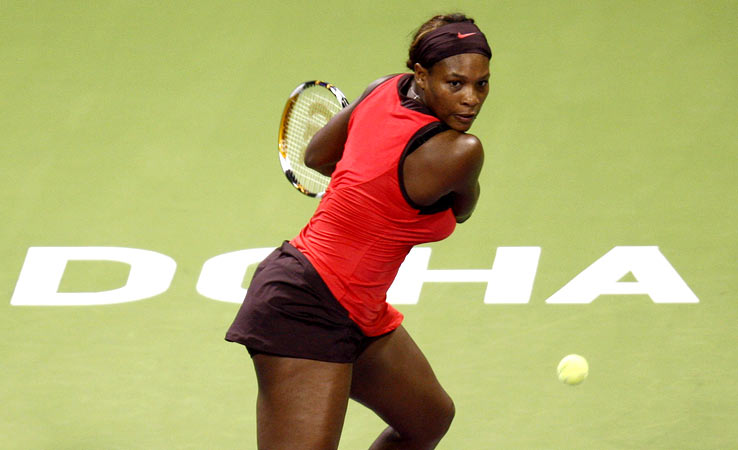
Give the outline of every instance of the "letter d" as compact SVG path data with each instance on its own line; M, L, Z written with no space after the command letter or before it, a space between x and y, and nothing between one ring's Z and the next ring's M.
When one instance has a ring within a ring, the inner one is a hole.
M130 302L147 298L163 293L169 288L176 269L176 262L168 256L148 250L117 247L29 247L10 305L21 306L89 306ZM57 292L67 265L69 260L115 261L131 265L127 282L123 287L112 290L96 292Z

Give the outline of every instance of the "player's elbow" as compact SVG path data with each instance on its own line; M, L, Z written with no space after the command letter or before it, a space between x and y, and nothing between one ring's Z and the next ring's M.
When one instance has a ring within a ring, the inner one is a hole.
M309 168L320 172L320 168L327 164L326 155L318 150L320 147L312 145L312 141L307 147L304 154L303 159L303 163Z
M321 166L319 158L316 157L313 152L306 151L304 155L303 161L305 165L309 168L314 170L318 170Z
M332 161L328 161L324 158L322 158L314 152L306 151L303 161L306 167L316 171L325 176L330 176L335 169L336 163Z
M456 215L455 218L457 224L461 224L465 222L471 217L472 213L466 213L468 214L460 215Z
M480 194L480 186L478 182L475 182L474 186L469 191L461 193L455 193L453 197L452 209L457 223L462 223L468 220L472 215L476 207Z

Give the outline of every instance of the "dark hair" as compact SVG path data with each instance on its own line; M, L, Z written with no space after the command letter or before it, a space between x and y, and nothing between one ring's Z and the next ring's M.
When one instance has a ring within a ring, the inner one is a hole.
M436 15L421 25L415 33L409 49L409 58L406 62L406 66L411 70L414 70L414 66L418 59L417 50L418 44L423 37L428 33L442 26L453 23L469 22L473 24L475 20L462 13L451 13L453 14L440 15Z

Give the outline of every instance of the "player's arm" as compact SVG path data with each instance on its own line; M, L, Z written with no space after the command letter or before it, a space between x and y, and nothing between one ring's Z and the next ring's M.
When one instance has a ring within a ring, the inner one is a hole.
M315 134L306 149L304 160L306 166L319 172L329 177L335 169L337 162L341 159L348 132L348 126L351 115L356 106L375 88L392 76L387 76L374 81L364 92L360 97L338 113L322 128Z
M478 180L484 162L484 152L480 140L472 135L449 130L435 136L406 158L403 168L403 175L406 192L414 202L420 205L431 205L450 193L453 200L452 209L458 223L464 222L472 215L480 195L480 186Z

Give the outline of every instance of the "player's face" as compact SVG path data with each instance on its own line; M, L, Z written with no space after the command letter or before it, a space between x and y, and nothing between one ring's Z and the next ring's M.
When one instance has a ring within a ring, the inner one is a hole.
M464 132L470 128L480 111L489 91L489 59L483 55L474 53L466 53L452 56L437 62L430 71L417 64L415 74L416 82L423 90L423 101L440 119L453 129Z

